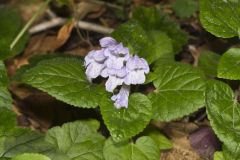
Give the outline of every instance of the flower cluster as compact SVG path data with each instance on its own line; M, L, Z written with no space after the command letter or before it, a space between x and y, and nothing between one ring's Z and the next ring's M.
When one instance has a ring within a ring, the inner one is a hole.
M111 99L115 102L114 104L117 109L123 107L128 108L128 100L130 89L131 84L137 85L135 84L141 84L145 82L145 74L149 73L149 66L146 60L142 58L140 58L136 55L133 56L129 54L129 49L123 46L123 44L118 42L114 39L110 37L105 37L100 40L100 44L103 49L90 51L85 58L85 62L86 72L87 77L90 81L95 78L99 76L106 78L108 78L105 85L108 92L113 92L117 86L122 86L118 94L117 95L113 95Z

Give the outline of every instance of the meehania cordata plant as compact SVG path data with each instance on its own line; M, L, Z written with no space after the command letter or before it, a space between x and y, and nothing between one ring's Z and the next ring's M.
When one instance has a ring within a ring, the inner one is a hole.
M85 58L49 56L33 58L29 65L20 69L14 78L15 81L22 82L45 92L59 100L76 107L93 110L101 116L110 136L104 136L98 132L100 124L97 120L83 120L65 124L60 127L54 127L45 134L41 134L25 129L17 127L14 120L15 116L10 110L12 101L7 88L9 83L3 61L0 65L0 88L4 90L0 94L0 115L2 125L0 129L1 142L0 147L0 158L25 157L41 157L46 159L59 160L60 158L68 160L77 159L102 160L125 160L129 159L148 160L160 160L160 149L171 149L171 143L165 138L163 143L162 136L159 131L149 132L150 120L161 121L169 121L184 117L207 105L207 113L214 130L224 144L224 155L231 157L226 159L239 159L239 110L235 95L227 85L222 82L211 81L206 83L206 77L204 73L204 63L200 60L199 67L195 67L175 61L175 55L179 53L187 42L187 35L176 23L171 21L168 16L154 8L139 7L133 11L131 20L115 29L111 36L100 39L101 49L90 51ZM200 0L201 12L201 22L208 31L218 36L225 37L239 36L239 9L239 2L231 0ZM238 56L239 49L235 48L229 50L220 60L217 71L213 69L212 73L217 72L219 78L239 79ZM231 21L227 22L228 18L224 14L232 15ZM2 61L9 55L0 56ZM228 24L227 27L219 27ZM226 68L231 68L230 72Z

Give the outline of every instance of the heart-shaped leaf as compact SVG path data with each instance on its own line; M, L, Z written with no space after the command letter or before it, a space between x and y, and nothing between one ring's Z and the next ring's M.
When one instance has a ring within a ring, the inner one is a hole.
M222 152L228 154L228 157L235 157L232 159L240 159L240 149L239 145L240 141L240 106L231 88L226 84L222 82L213 80L209 82L208 82L207 86L206 95L206 104L208 117L210 121L212 127L219 138L224 144L225 150L228 152Z
M129 97L129 101L128 108L116 109L116 108L110 98L105 98L102 102L100 106L102 116L107 127L110 132L111 135L115 141L119 141L130 138L134 136L143 130L149 122L152 116L152 106L150 101L145 95L138 93L134 93Z
M199 108L204 106L205 79L203 73L199 70L188 65L180 64L172 64L166 65L168 64L159 65L157 69L154 71L155 75L158 75L158 78L153 81L153 83L156 89L154 92L149 94L149 96L152 102L153 107L154 119L165 121L169 121L189 114L193 112L198 110Z
M85 70L82 60L75 58L55 58L47 60L43 60L34 67L28 70L23 73L21 79L23 82L28 84L41 90L46 92L52 96L60 100L72 105L79 107L88 108L92 108L97 107L101 99L101 95L105 93L104 89L101 86L92 84L88 81L85 75Z
M51 129L47 132L46 139L46 141L50 143L53 149L53 150L44 153L47 155L53 160L83 160L81 159L88 160L102 160L103 158L103 146L105 139L102 135L98 134L97 131L99 124L97 121L93 120L89 121L78 121L70 123L65 124L61 127L55 127Z

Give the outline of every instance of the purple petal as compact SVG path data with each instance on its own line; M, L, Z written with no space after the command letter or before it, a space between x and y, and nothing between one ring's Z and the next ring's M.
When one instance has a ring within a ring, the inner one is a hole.
M105 37L99 40L101 47L107 47L117 45L117 41L111 37Z
M128 85L132 84L136 85L137 84L143 84L145 81L145 75L143 70L135 70L137 71L133 71L129 72L125 78L124 83Z
M109 92L113 92L113 91L118 85L122 85L122 84L124 80L123 78L118 78L114 76L109 76L109 77L105 85L107 91Z
M93 57L96 51L94 50L92 51L91 51L85 56L84 61L85 59L84 65L87 66L92 62L94 61Z
M126 85L123 85L120 90L120 92L116 95L114 95L110 98L114 101L116 102L114 104L117 109L119 109L123 107L126 108L128 107L128 101L130 90L130 86Z
M104 62L104 61L106 58L104 54L104 49L100 49L102 50L97 50L93 55L94 60L98 62Z
M111 51L107 48L104 50L104 56L108 57L111 56L112 56L112 55Z
M141 67L144 71L147 75L148 74L150 70L149 67L149 66L146 60L142 58L141 59Z
M138 69L138 66L139 60L138 56L135 55L134 57L130 57L127 61L126 66L129 70L133 70Z
M90 79L95 78L99 76L102 70L105 66L104 64L101 64L94 61L95 62L90 63L87 67L86 72L86 74L89 80Z
M108 68L119 69L121 69L124 65L124 61L125 61L124 57L119 58L114 56L109 57L106 61L106 64Z
M145 73L149 73L149 66L146 60L142 58L140 58L136 55L128 59L126 65L127 69L131 71L134 70L144 70Z
M117 45L114 51L119 55L123 54L124 55L129 54L129 50L126 46L125 48L122 43L121 43Z
M108 68L104 68L101 72L101 74L100 75L105 78L107 78L109 76L108 72Z
M120 78L124 78L127 74L127 72L126 67L124 67L120 69L108 69L108 74L114 76L116 76Z

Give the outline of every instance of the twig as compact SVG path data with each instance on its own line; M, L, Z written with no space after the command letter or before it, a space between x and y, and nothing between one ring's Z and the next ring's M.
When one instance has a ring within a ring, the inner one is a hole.
M46 0L40 7L39 9L30 19L19 33L15 39L13 41L10 46L10 49L13 49L14 47L24 34L29 28L37 17L44 11L48 4L51 0Z
M30 34L33 34L43 31L56 27L61 26L66 23L66 19L58 18L54 18L49 21L44 22L36 25L30 28L29 31Z
M57 18L56 14L51 10L49 9L47 9L46 12L50 19Z
M45 30L60 26L64 25L67 21L69 19L61 18L53 18L52 20L45 22L42 23L37 25L30 28L29 32L30 34L34 34ZM110 34L113 30L112 28L104 27L100 25L95 24L83 21L80 21L76 22L76 24L79 28L83 29L100 33L105 34Z

